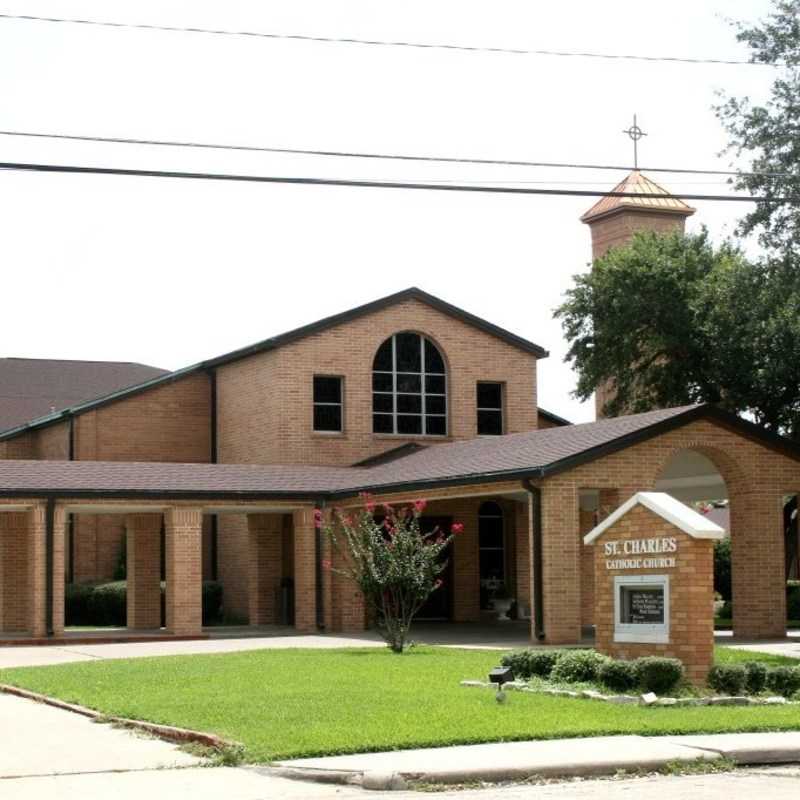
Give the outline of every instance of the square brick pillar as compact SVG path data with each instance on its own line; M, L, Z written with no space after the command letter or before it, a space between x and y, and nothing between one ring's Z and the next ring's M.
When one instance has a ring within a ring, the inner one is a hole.
M532 564L531 553L531 537L529 500L524 502L514 502L515 555L516 567L516 596L520 613L532 617L532 606L531 591L532 585L531 568Z
M294 553L295 629L304 632L317 632L317 627L317 590L316 539L317 533L314 523L314 510L310 508L293 512L294 536Z
M161 597L160 588L161 566L161 530L164 516L160 513L128 514L125 519L126 537L127 605L127 628L132 629L161 629Z
M276 597L279 589L282 571L282 515L276 514L247 514L249 555L248 564L248 609L250 625L277 624L277 614Z
M745 493L737 492L730 497L731 522L733 630L736 637L759 639L784 638L786 633L785 544L783 526L783 495L760 492Z
M168 508L165 515L166 545L166 629L174 635L196 635L202 633L202 511L198 508L178 508Z
M1 512L0 517L0 581L0 590L2 614L0 618L0 630L7 632L25 632L28 627L27 603L28 599L28 571L27 567L28 547L28 518L26 512Z
M54 637L60 637L64 635L65 613L65 568L66 534L68 518L68 513L62 508L56 507L54 514L53 541L53 568L52 625Z
M575 644L581 642L581 564L582 542L579 536L579 504L578 489L572 482L556 478L545 482L541 489L543 609L545 644Z
M38 638L46 636L46 515L45 506L41 504L33 507L26 514L27 537L26 548L26 570L27 574L26 587L27 607L26 611L27 623L26 627L31 636Z

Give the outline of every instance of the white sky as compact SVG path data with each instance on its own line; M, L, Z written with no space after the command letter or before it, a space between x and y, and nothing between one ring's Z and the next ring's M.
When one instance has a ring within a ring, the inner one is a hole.
M415 284L551 350L539 369L540 405L577 421L593 420L593 403L579 404L569 396L575 378L562 360L566 348L552 310L589 258L589 231L577 218L593 201L589 198L479 195L414 191L249 185L116 177L0 173L0 247L3 268L0 355L137 361L176 369ZM642 165L728 169L731 159L717 156L727 140L712 110L716 90L762 98L774 74L768 67L685 65L320 44L0 20L0 129L311 148L616 164L631 163L630 143L621 133L635 111L648 135L640 147ZM767 0L676 0L669 2L565 0L558 3L456 0L275 2L146 0L105 2L6 0L0 12L334 36L692 57L747 58L724 17L754 19L768 11ZM317 158L0 138L0 160L289 175L426 180L558 181L609 189L624 173L338 161ZM707 224L716 238L729 234L746 205L700 202L689 229ZM674 192L726 193L723 177L654 175Z

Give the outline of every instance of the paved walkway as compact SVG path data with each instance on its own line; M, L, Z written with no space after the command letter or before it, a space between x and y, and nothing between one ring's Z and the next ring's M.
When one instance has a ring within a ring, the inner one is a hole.
M185 767L203 764L201 760L183 752L173 745L157 739L144 737L106 724L96 724L86 717L54 708L44 704L0 693L0 743L0 779L47 775L119 770L152 770L167 767ZM5 783L0 794L5 799Z

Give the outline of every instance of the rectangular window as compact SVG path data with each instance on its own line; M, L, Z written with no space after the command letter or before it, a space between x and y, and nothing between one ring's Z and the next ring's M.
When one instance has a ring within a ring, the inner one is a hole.
M477 387L477 429L478 435L501 435L503 431L503 384L496 382L478 382Z
M323 432L341 432L343 416L342 411L343 404L342 399L342 378L329 376L313 376L313 397L314 431Z

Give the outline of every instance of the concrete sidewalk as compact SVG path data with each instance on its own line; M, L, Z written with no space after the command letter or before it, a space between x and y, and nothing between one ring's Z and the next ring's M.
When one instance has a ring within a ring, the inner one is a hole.
M203 760L188 754L171 743L140 735L105 724L98 724L85 717L7 694L0 694L0 729L3 733L0 751L0 780L14 778L77 773L153 770L175 767L188 767L202 765Z
M587 776L615 774L621 771L652 771L673 763L728 758L740 765L800 763L800 732L781 733L733 734L663 737L622 736L484 744L289 760L275 765L278 774L309 780L360 784L369 789L403 789L409 782L440 783L500 782L526 779L533 776L546 777Z

